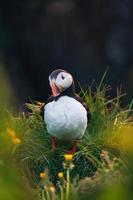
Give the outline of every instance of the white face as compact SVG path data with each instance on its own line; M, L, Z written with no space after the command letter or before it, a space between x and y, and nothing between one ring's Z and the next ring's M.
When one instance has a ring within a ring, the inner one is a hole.
M63 91L70 87L72 85L73 79L71 75L69 73L65 72L60 72L57 77L55 81L56 86L59 88Z

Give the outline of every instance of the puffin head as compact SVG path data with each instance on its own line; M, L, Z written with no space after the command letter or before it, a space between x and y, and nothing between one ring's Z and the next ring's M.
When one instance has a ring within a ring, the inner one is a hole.
M49 76L50 88L51 86L52 94L53 96L57 96L66 91L70 88L73 88L74 87L74 83L72 75L66 71L61 69L57 69L53 71Z

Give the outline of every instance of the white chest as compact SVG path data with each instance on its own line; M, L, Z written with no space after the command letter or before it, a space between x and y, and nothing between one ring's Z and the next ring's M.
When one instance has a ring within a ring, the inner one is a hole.
M86 109L82 106L82 104L73 98L66 96L62 96L64 97L61 97L56 101L51 102L45 105L44 118L49 134L50 134L60 139L69 140L80 138L82 137L86 129L87 125L87 113Z

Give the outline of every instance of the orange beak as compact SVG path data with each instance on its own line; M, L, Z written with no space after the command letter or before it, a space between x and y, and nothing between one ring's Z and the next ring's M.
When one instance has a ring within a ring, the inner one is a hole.
M62 91L62 86L60 84L58 87L60 94Z
M55 81L53 79L52 82L51 86L52 94L53 96L57 96L58 93L56 92Z

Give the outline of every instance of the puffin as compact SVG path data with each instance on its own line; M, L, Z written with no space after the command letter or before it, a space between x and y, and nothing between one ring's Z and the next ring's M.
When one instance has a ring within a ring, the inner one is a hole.
M77 144L81 139L86 131L87 125L90 120L91 115L88 107L81 97L77 94L76 94L74 81L72 75L68 72L66 70L60 69L55 69L49 76L49 83L51 88L52 94L48 99L44 107L44 120L46 125L47 131L50 134L51 138L51 146L52 150L56 150L57 140L61 140L64 142L69 142L72 144L72 148L66 153L73 154L74 154L77 148Z

